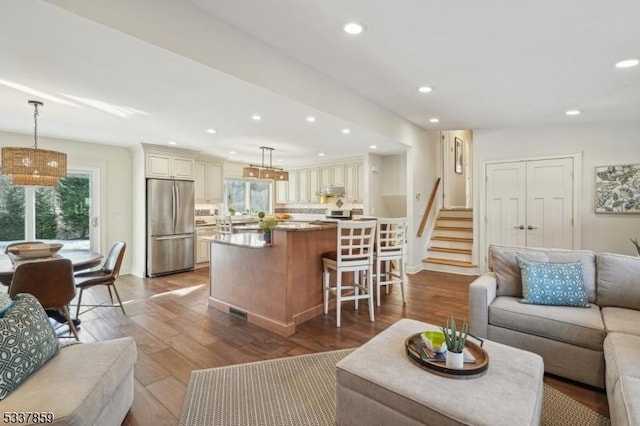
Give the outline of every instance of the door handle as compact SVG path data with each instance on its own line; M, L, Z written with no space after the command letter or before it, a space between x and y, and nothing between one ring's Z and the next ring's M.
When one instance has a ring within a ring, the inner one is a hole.
M526 228L529 230L531 230L538 229L538 228L531 225L530 225Z
M518 229L522 230L524 229L524 225L520 225L518 226L514 226L514 229Z

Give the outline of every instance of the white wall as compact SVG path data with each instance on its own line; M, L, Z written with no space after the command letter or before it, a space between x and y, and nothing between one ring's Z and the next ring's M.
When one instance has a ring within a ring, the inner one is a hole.
M420 143L416 143L406 156L406 173L407 191L406 198L408 225L407 272L414 273L422 270L422 259L426 254L425 249L429 236L428 232L423 233L421 238L417 238L417 231L427 204L437 176L437 153L440 142L440 133L435 131L424 132ZM434 217L435 206L429 220L424 229L429 230Z
M405 154L382 156L381 177L381 194L384 207L384 215L379 213L378 217L407 217L407 209L406 198L407 194L406 163L407 159Z
M640 236L640 215L607 215L594 213L594 170L595 166L640 163L640 124L617 124L597 125L578 125L510 128L498 129L483 129L474 131L474 194L482 194L484 162L493 160L526 158L541 155L578 151L582 152L582 156L581 221L582 248L599 252L604 251L632 255L637 254L628 238ZM475 211L480 212L481 196L476 196L474 202ZM476 232L483 223L476 214L474 228ZM474 252L478 251L480 243L476 234ZM479 265L486 269L485 259L479 259Z
M464 165L471 161L468 148L472 141L472 132L467 129L462 131L452 131L444 132L446 149L444 160L444 169L447 175L443 175L445 191L445 207L466 207L466 187L469 168ZM455 173L454 167L455 157L455 138L459 138L463 141L463 174Z
M92 167L100 169L101 201L99 219L102 225L101 246L96 249L105 254L114 241L120 240L130 243L132 238L132 224L131 161L129 152L126 148L44 137L40 136L38 147L44 149L49 149L66 152L69 167ZM33 135L28 135L4 132L0 132L0 146L16 146L29 147L33 145ZM129 273L131 266L131 253L127 249L122 266L122 274Z

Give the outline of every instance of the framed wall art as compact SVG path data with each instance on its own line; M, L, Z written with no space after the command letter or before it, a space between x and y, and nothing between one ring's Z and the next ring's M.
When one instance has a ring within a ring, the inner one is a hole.
M455 173L462 174L463 172L463 141L459 138L455 137L454 160L454 169Z
M627 165L603 166L595 167L595 213L622 214L640 214L640 164Z

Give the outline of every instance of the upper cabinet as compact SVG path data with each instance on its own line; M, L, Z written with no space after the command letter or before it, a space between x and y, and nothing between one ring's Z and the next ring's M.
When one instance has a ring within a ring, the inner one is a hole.
M147 144L143 144L143 148L145 153L145 177L152 178L176 179L187 180L194 180L195 176L195 167L194 154L188 150L167 149Z
M364 174L363 161L357 161L340 164L331 164L302 169L289 170L289 182L276 182L276 203L320 203L320 193L322 187L331 186L345 187L345 199L351 202L362 203L364 199Z
M223 170L222 159L217 159L216 157L198 156L194 165L195 177L194 194L196 203L221 203L223 200Z

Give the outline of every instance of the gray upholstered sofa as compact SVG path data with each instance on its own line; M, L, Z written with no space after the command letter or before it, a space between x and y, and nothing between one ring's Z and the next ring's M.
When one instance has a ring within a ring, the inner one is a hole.
M491 271L475 280L470 287L470 333L542 355L547 372L598 387L606 387L613 425L629 425L640 424L640 257L636 257L580 250L547 249L491 245L489 251L489 265ZM520 269L515 256L531 261L562 263L581 261L584 272L584 286L590 307L549 306L520 303L522 292Z
M4 413L53 413L54 424L75 425L121 425L133 402L134 382L133 370L137 355L136 344L132 336L109 341L77 344L65 346L0 402L0 411ZM32 422L23 422L19 424L32 424Z

